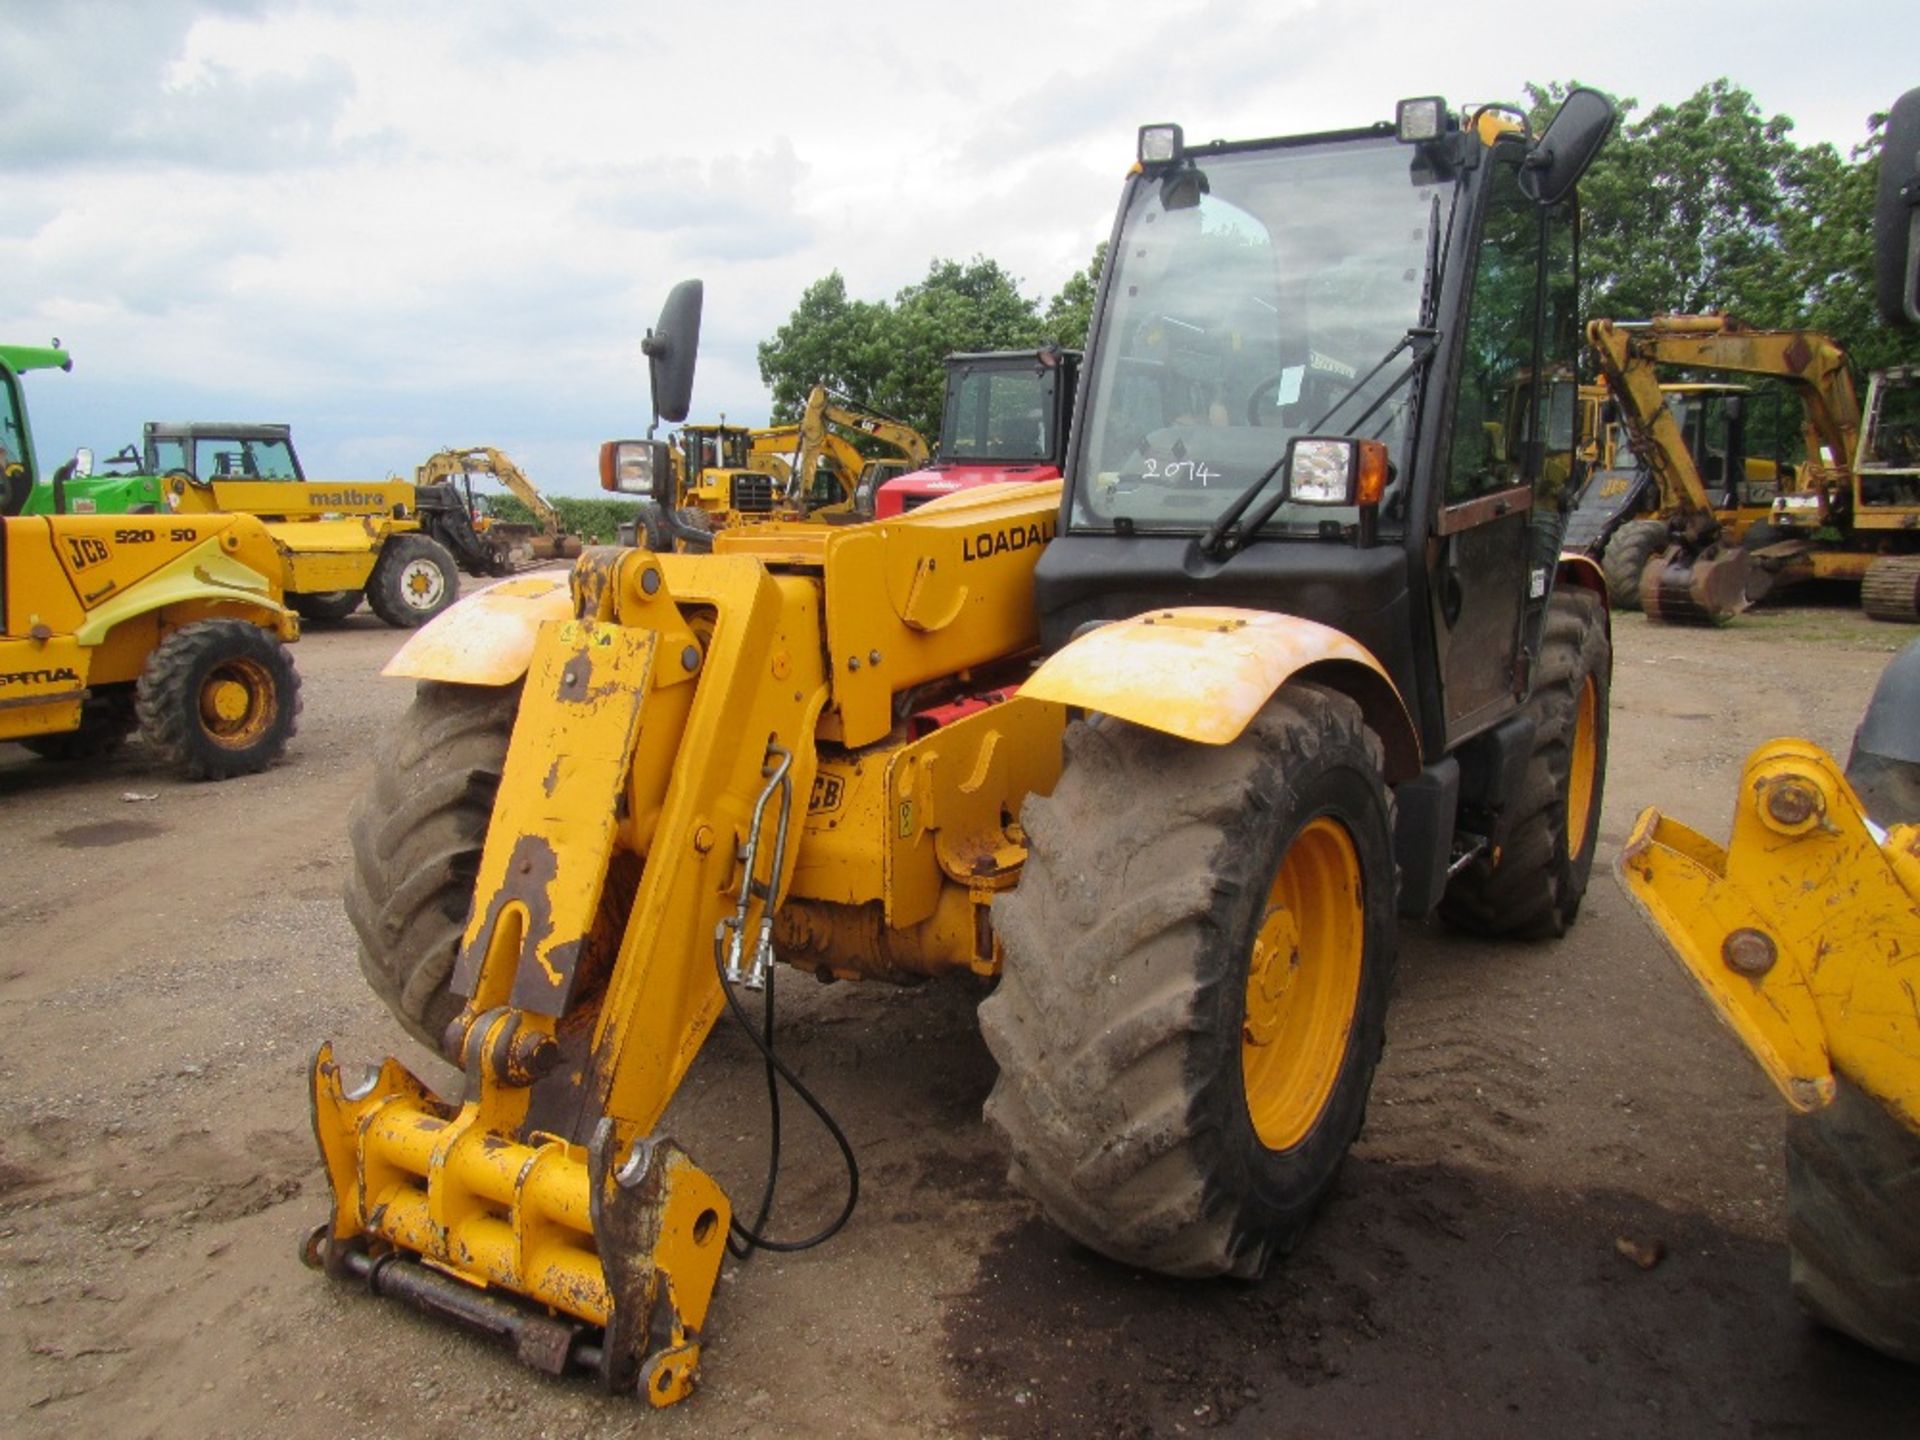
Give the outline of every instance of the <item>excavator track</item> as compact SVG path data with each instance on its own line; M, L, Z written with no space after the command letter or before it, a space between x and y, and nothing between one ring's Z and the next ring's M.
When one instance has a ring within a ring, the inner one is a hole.
M1862 581L1861 607L1870 618L1897 623L1920 623L1920 555L1880 556L1871 563Z
M1714 544L1691 556L1682 546L1672 546L1649 562L1642 574L1639 594L1643 611L1654 623L1705 626L1721 626L1747 607L1748 553L1739 547Z

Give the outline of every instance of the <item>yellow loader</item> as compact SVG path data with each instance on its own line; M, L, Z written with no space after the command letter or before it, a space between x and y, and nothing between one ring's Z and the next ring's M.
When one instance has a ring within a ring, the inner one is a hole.
M368 1068L319 1050L310 1095L332 1203L303 1254L328 1273L509 1340L526 1361L668 1405L694 1387L714 1284L729 1244L803 1249L845 1225L858 1192L855 1148L781 1058L772 996L779 964L841 978L997 977L979 1020L1000 1072L985 1113L1007 1147L1009 1175L1064 1232L1114 1259L1177 1276L1257 1276L1301 1235L1363 1121L1395 966L1398 916L1435 912L1473 933L1547 941L1574 922L1593 865L1605 768L1611 656L1602 576L1557 546L1579 450L1575 387L1534 386L1523 424L1508 423L1515 383L1578 359L1573 188L1615 119L1604 96L1578 89L1539 138L1502 110L1455 114L1436 98L1402 102L1393 124L1188 150L1176 125L1143 129L1093 314L1082 395L1062 480L978 487L863 526L772 522L717 533L708 554L589 549L566 580L510 579L421 630L387 668L420 688L353 814L348 906L370 982L410 1031L463 1069L463 1089L440 1092L393 1059ZM729 1013L838 1138L850 1179L844 1203L811 1237L770 1236L769 1200L738 1210L661 1117L720 1015ZM649 342L656 427L689 411L701 289L674 291Z
M155 752L190 779L223 779L262 770L281 753L296 727L300 683L286 645L299 635L299 621L284 601L279 554L263 524L249 516L142 515L0 515L0 741L17 742L50 761L82 762L107 756L137 729ZM19 377L21 371L69 364L58 347L0 346L0 467L14 495L29 494L34 480L31 432Z

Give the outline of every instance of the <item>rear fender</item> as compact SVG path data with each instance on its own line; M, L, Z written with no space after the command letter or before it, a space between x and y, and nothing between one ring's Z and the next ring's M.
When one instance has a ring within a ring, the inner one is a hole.
M567 571L512 578L460 601L414 633L380 672L386 676L491 686L514 684L527 673L541 624L549 620L565 620L574 614Z
M1293 680L1313 681L1352 697L1384 745L1388 780L1405 780L1420 771L1420 746L1404 701L1375 657L1350 637L1318 623L1274 612L1228 607L1189 607L1159 610L1085 632L1046 660L1020 690L1022 695L1103 713L1199 743L1221 745L1233 742L1279 688Z

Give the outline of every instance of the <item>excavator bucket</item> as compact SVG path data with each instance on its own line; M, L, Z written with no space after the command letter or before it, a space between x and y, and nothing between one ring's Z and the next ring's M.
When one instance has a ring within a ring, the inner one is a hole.
M1740 547L1715 544L1694 553L1677 544L1651 559L1641 576L1640 603L1651 622L1703 626L1721 626L1747 607L1750 564L1747 552Z

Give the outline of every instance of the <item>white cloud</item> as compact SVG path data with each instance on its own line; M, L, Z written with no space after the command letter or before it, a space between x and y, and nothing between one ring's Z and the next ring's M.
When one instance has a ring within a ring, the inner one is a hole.
M827 16L764 0L676 8L601 0L538 8L511 0L340 1L0 0L0 163L9 196L0 218L5 338L34 342L56 333L75 350L75 373L29 380L43 459L122 444L145 418L290 419L313 471L338 475L405 470L443 443L498 443L554 489L589 488L598 440L644 429L647 405L637 341L674 280L698 273L708 284L696 410L754 422L766 413L753 348L784 320L807 283L838 267L856 296L882 298L922 276L933 257L995 257L1044 300L1105 235L1138 123L1176 119L1193 139L1333 129L1389 117L1396 95L1440 92L1456 100L1518 98L1523 82L1577 77L1655 104L1730 71L1771 112L1795 115L1798 138L1855 142L1867 115L1912 82L1901 47L1808 47L1804 8L1778 0L1716 0L1688 7L1620 0L1603 16L1472 1L1420 10L1375 0L1170 0L1150 7L1077 0L840 6ZM1849 22L1854 35L1911 30L1905 3L1866 0Z

